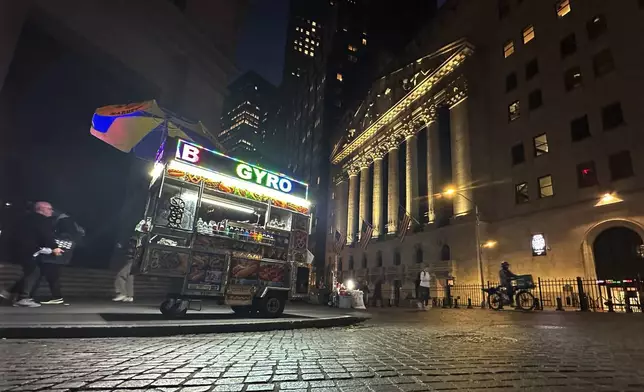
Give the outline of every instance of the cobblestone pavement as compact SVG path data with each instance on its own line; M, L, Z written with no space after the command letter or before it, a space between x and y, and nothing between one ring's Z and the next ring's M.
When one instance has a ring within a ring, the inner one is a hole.
M432 310L424 313L405 311L376 312L372 321L356 327L314 330L281 331L261 333L206 335L158 338L114 339L4 340L0 342L0 390L21 391L289 391L429 391L438 390L505 391L644 391L644 315L638 314L523 313L474 310Z

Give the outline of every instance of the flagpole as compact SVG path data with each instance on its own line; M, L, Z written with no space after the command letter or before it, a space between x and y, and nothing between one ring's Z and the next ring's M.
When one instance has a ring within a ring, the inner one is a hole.
M399 208L403 210L413 221L419 225L421 225L421 223L416 219L401 205L399 205Z

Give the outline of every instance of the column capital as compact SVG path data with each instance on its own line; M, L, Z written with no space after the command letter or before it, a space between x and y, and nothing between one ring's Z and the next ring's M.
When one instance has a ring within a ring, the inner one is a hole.
M360 167L356 166L350 166L345 169L349 177L357 176L358 175L360 171Z
M382 160L387 153L389 149L381 147L377 147L373 150L372 150L370 154L373 160Z
M387 150L387 151L396 150L399 148L399 144L397 140L394 135L390 135L382 144L383 148Z
M409 122L402 127L401 128L400 132L406 140L410 137L415 136L416 133L415 128L413 122Z
M356 162L358 166L359 170L366 169L368 169L370 165L371 161L366 157L363 157Z

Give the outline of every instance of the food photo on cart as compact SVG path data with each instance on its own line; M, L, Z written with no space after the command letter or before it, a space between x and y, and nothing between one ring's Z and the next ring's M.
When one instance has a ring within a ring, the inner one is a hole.
M129 106L124 116L120 106L99 109L94 116L91 134L124 152L131 152L154 163L143 221L148 222L149 232L142 246L142 256L131 269L133 274L173 278L174 287L160 306L160 311L168 317L181 317L189 310L199 310L201 301L210 300L230 306L235 313L242 315L259 315L263 317L277 317L281 315L288 300L309 298L312 256L308 249L308 240L311 229L311 204L308 198L308 185L281 173L271 171L226 155L218 145L209 139L202 126L176 119L152 102ZM128 127L139 127L141 122L131 122L132 117L149 121L156 132L153 138L145 133L128 132ZM127 138L137 133L132 140Z

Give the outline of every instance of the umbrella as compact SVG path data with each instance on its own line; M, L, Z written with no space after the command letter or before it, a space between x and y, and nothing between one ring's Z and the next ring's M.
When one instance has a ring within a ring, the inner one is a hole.
M206 129L201 122L193 122L159 106L155 100L143 102L108 106L97 109L92 118L91 134L101 140L126 153L133 152L137 157L147 160L154 160L167 137L176 137L192 141L207 148L225 151L221 145Z

